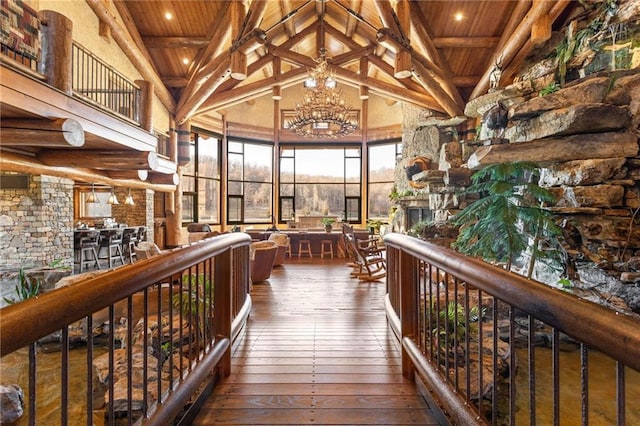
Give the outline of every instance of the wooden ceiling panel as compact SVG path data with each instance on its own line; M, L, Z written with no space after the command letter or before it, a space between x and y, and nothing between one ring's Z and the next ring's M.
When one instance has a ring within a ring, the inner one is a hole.
M412 28L402 28L405 34L393 33L391 38L400 41L403 35L408 37L414 56L425 67L422 72L432 73L451 95L451 99L442 98L443 92L418 81L415 75L403 81L393 78L395 57L398 46L381 45L376 36L383 27L382 12L390 23L391 31L395 31L394 19L387 6L396 7L396 1L372 0L324 0L324 2L304 0L266 0L266 6L260 16L252 17L260 29L266 32L267 44L257 52L250 51L247 56L248 67L258 62L260 71L241 82L224 83L220 90L227 91L244 87L262 81L266 84L273 84L273 67L269 59L267 66L261 62L264 55L281 55L281 73L285 74L300 67L299 63L319 56L315 27L324 19L326 31L325 42L329 57L348 58L337 77L353 85L358 83L360 64L353 56L370 54L364 47L372 46L378 66L369 66L368 77L372 86L379 80L378 91L384 93L385 88L399 86L418 93L415 99L429 98L448 106L448 110L462 109L475 84L481 80L495 59L497 45L511 16L521 2L509 0L467 0L451 1L439 0L421 1L409 0L413 11L425 16L412 23ZM229 7L228 0L124 0L126 5L162 79L178 85L172 86L179 103L202 104L207 100L182 99L205 93L209 96L215 96L215 90L200 90L192 85L185 87L184 81L199 70L182 63L183 58L199 58L198 67L205 67L214 58L223 59L219 55L231 48L231 40L225 39L213 49L207 42L214 32L213 25L217 17ZM205 74L216 79L225 75L210 75L225 72L210 65ZM175 16L168 22L163 16L168 10ZM245 0L245 9L250 10L251 2L260 0ZM181 39L185 45L161 45L169 42L178 43ZM454 19L457 13L461 14L462 20ZM189 37L194 41L186 48ZM253 28L246 28L245 35ZM269 45L277 47L269 50Z

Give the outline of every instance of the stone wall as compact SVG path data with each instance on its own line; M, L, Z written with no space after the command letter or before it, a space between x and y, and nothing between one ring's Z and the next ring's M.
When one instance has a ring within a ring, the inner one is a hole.
M129 193L129 188L115 187L114 191L120 204L112 206L112 213L113 217L117 223L123 223L132 226L147 226L147 241L154 241L154 193L152 190L138 189L131 189ZM131 206L123 203L130 192L135 204Z
M576 81L551 94L541 97L530 82L521 82L478 98L469 104L465 113L479 118L498 101L508 106L509 122L504 134L508 144L492 144L492 140L482 142L468 158L467 165L469 169L478 169L486 165L524 160L536 162L542 169L540 185L548 188L556 197L555 203L549 207L565 230L565 247L569 256L569 277L578 287L605 294L601 300L607 300L617 307L627 306L640 313L640 289L635 283L640 275L640 224L637 219L640 208L640 163L638 140L640 100L640 73L637 69L602 74ZM552 283L555 278L538 269L536 278ZM602 271L606 272L611 280L602 280ZM630 284L624 284L619 278L623 278ZM594 274L594 265L600 272Z
M28 190L14 190L4 189L0 190L0 255L0 268L7 269L42 266L63 258L63 264L71 266L73 255L73 180L47 176L30 176Z

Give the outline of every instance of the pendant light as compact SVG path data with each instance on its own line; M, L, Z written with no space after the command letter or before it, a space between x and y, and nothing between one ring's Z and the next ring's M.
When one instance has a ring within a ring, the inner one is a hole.
M129 187L128 195L125 199L124 204L127 205L135 205L135 203L132 197L131 192Z
M94 184L92 183L91 191L86 197L85 202L88 203L96 203L97 201L97 197L94 188Z
M114 190L112 187L111 192L111 193L108 199L107 203L112 205L116 205L119 204L119 203L116 196L114 192Z

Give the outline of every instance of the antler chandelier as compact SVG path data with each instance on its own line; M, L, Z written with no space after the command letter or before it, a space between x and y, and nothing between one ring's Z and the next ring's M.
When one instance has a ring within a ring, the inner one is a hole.
M287 124L289 129L302 136L313 138L335 138L347 135L355 131L358 125L357 120L350 116L350 108L346 106L341 91L337 87L337 82L329 70L325 55L324 49L321 49L320 56L316 61L318 65L309 72L309 76L304 82L305 94L302 102L297 104L295 108L295 117L289 120Z

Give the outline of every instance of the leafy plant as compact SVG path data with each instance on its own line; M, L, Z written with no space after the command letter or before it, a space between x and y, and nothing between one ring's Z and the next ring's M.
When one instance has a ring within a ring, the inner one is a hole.
M539 177L539 169L536 164L529 162L515 162L490 165L472 175L472 184L464 193L480 193L480 198L468 206L453 218L453 223L461 228L453 247L464 254L482 258L488 261L506 264L506 269L510 270L514 261L528 250L531 257L527 276L531 277L536 261L541 260L553 267L558 267L561 251L549 249L558 247L561 230L555 223L552 213L541 207L546 203L553 202L554 198L551 193L537 184Z
M62 269L66 270L71 269L71 267L67 265L64 264L64 260L63 258L59 258L54 260L47 265L49 268L56 269Z
M203 272L198 274L186 274L182 276L182 283L191 283L191 288L185 287L180 293L173 295L172 302L175 307L181 310L191 323L196 325L197 332L204 342L205 337L209 335L209 322L206 314L212 315L213 300L212 283Z
M447 306L443 306L437 311L435 301L432 301L430 313L432 333L438 342L439 346L443 347L447 341L446 335L449 334L448 343L448 347L451 348L460 345L466 339L467 333L472 333L476 330L471 323L477 322L482 315L484 315L485 309L481 309L476 305L470 307L467 314L465 311L465 307L460 303L453 301L449 302Z
M368 219L367 222L367 227L372 230L372 233L379 233L380 229L383 224L382 220Z
M559 90L560 86L555 82L557 81L553 81L549 83L549 84L539 91L539 96L541 97L555 92Z
M325 217L321 219L323 226L328 226L332 225L336 222L334 218L329 217Z
M3 297L4 301L9 304L14 304L19 302L30 298L37 297L40 291L41 284L40 280L36 280L32 281L27 279L23 268L20 268L18 275L18 283L15 287L15 292L18 299Z
M416 237L421 237L425 228L431 224L433 222L426 220L422 220L413 224L408 231L407 230L409 236L410 235Z

